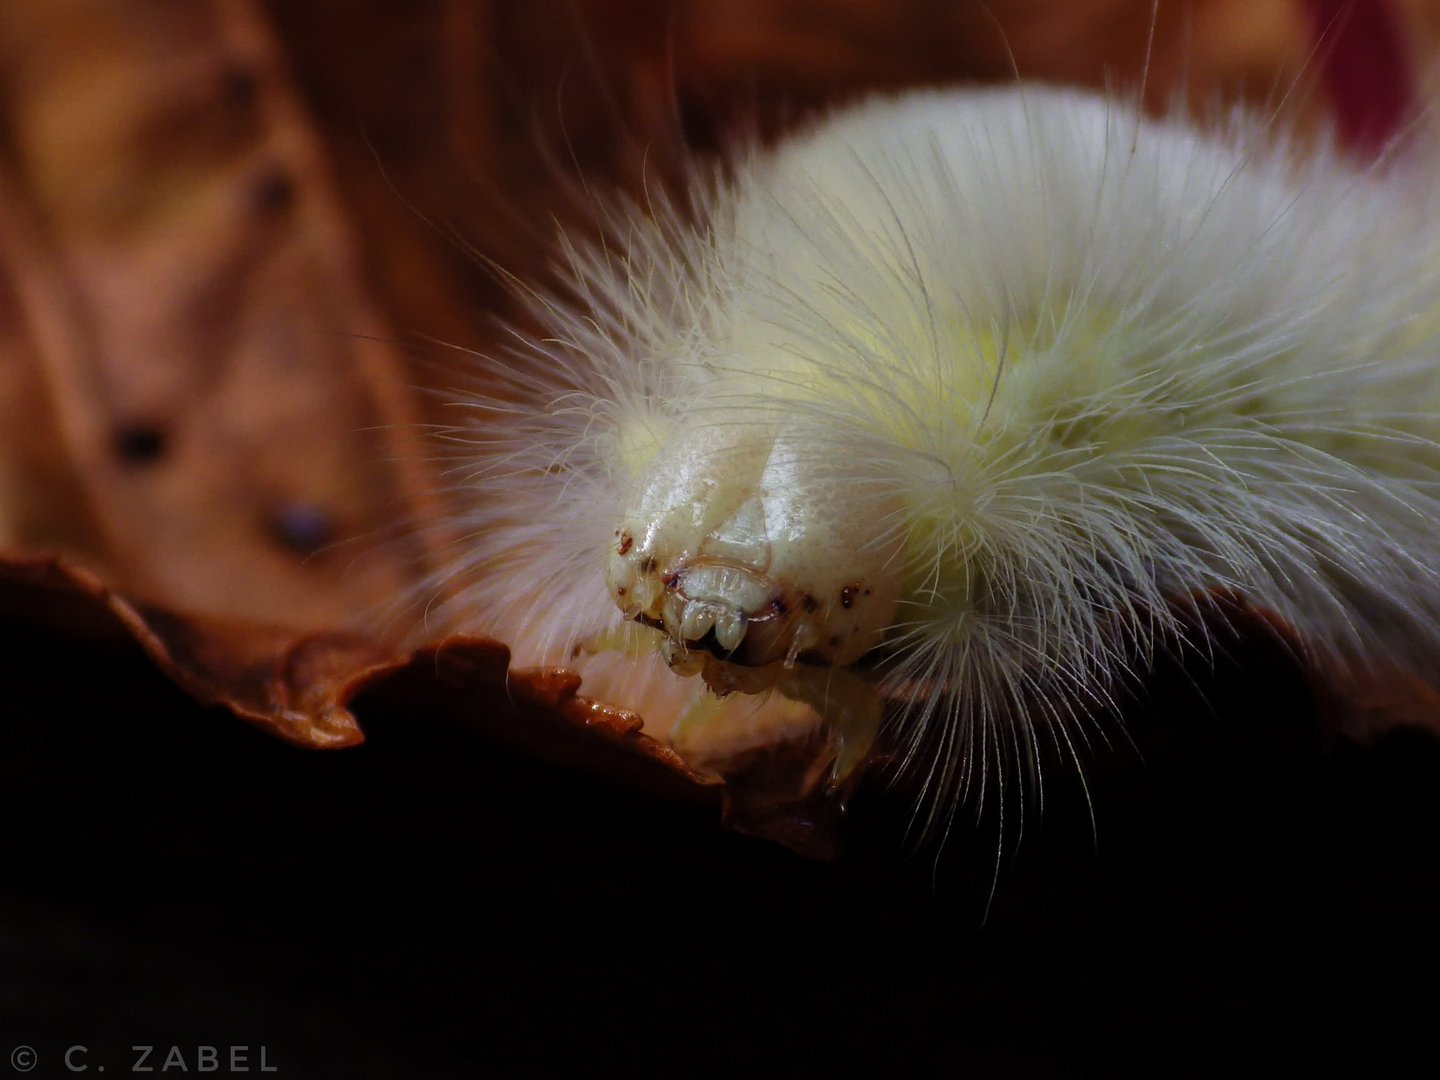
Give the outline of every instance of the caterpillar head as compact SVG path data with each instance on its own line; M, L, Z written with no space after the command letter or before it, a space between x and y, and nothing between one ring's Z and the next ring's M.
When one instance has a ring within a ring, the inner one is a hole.
M801 431L776 425L706 422L658 449L639 479L615 529L606 574L610 594L624 615L663 632L665 659L684 675L704 671L714 686L718 659L730 675L720 679L726 689L762 690L797 662L826 666L849 666L877 645L894 619L900 589L897 541L889 535L896 508L881 504L842 470L832 448L817 453Z

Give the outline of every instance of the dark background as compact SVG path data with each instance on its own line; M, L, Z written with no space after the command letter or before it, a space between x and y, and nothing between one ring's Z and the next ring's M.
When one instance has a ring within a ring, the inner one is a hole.
M987 919L996 840L989 823L960 820L946 848L897 858L893 808L882 793L859 798L847 858L820 864L721 830L713 810L666 803L522 757L440 718L357 705L371 741L355 751L299 751L191 701L126 649L9 631L0 662L4 720L0 734L0 1035L38 1050L37 1076L59 1076L65 1046L87 1044L87 1063L128 1075L134 1044L181 1047L193 1072L196 1045L262 1045L280 1077L431 1077L509 1075L860 1075L1433 1075L1437 1058L1435 918L1440 909L1440 744L1422 735L1396 732L1368 751L1344 742L1323 748L1293 734L1307 704L1303 686L1272 673L1263 684L1224 670L1206 679L1213 709L1183 704L1136 728L1139 750L1108 753L1094 770L1098 847L1075 788L1056 780L1041 828L1031 814L1023 843L1008 842Z

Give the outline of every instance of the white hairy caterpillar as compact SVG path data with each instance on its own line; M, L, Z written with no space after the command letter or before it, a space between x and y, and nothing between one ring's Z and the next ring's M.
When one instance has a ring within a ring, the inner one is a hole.
M1293 627L1310 664L1334 672L1427 666L1440 652L1440 218L1420 176L1402 166L1360 170L1326 145L1298 146L1241 118L1211 132L1142 116L1134 104L1078 92L1025 87L920 92L862 103L697 185L693 215L657 203L619 216L604 245L566 248L574 297L535 300L550 334L486 369L492 390L463 400L474 420L451 431L468 512L449 605L459 618L514 645L519 663L582 664L586 678L637 700L677 741L720 716L709 690L770 710L777 724L804 727L812 707L835 729L838 777L865 757L883 721L896 759L926 790L926 822L939 825L954 799L1034 770L1042 740L1074 758L1088 727L1155 655L1202 634L1205 595L1239 596Z

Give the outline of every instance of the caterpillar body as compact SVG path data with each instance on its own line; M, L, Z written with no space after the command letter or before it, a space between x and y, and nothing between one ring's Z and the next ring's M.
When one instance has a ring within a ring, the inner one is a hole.
M883 727L894 760L921 780L930 824L1000 771L1033 767L1043 740L1070 752L1152 655L1205 633L1192 616L1208 595L1240 596L1292 627L1308 661L1327 671L1427 665L1440 650L1440 215L1416 169L1355 167L1322 141L1301 145L1238 116L1210 131L1143 115L1137 105L1077 91L1022 86L918 92L866 101L696 184L693 213L657 203L619 214L603 244L567 247L571 295L535 301L549 336L520 344L454 431L468 513L453 606L515 647L518 662L586 664L586 678L614 686L621 671L677 744L728 710L802 728L818 712L836 733L836 776L851 772Z

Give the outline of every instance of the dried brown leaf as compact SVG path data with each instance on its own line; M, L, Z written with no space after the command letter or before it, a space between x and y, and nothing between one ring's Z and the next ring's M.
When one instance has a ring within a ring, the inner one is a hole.
M425 516L425 484L407 376L387 341L394 336L360 280L358 242L339 202L324 154L259 10L245 0L200 4L174 1L0 6L8 151L0 161L0 259L13 288L7 365L37 411L48 439L25 439L32 460L42 445L64 459L28 465L11 481L22 507L45 503L46 473L65 473L89 531L45 527L56 515L16 514L22 546L76 550L130 595L189 610L311 628L341 627L401 594L424 555L395 533L394 522Z

